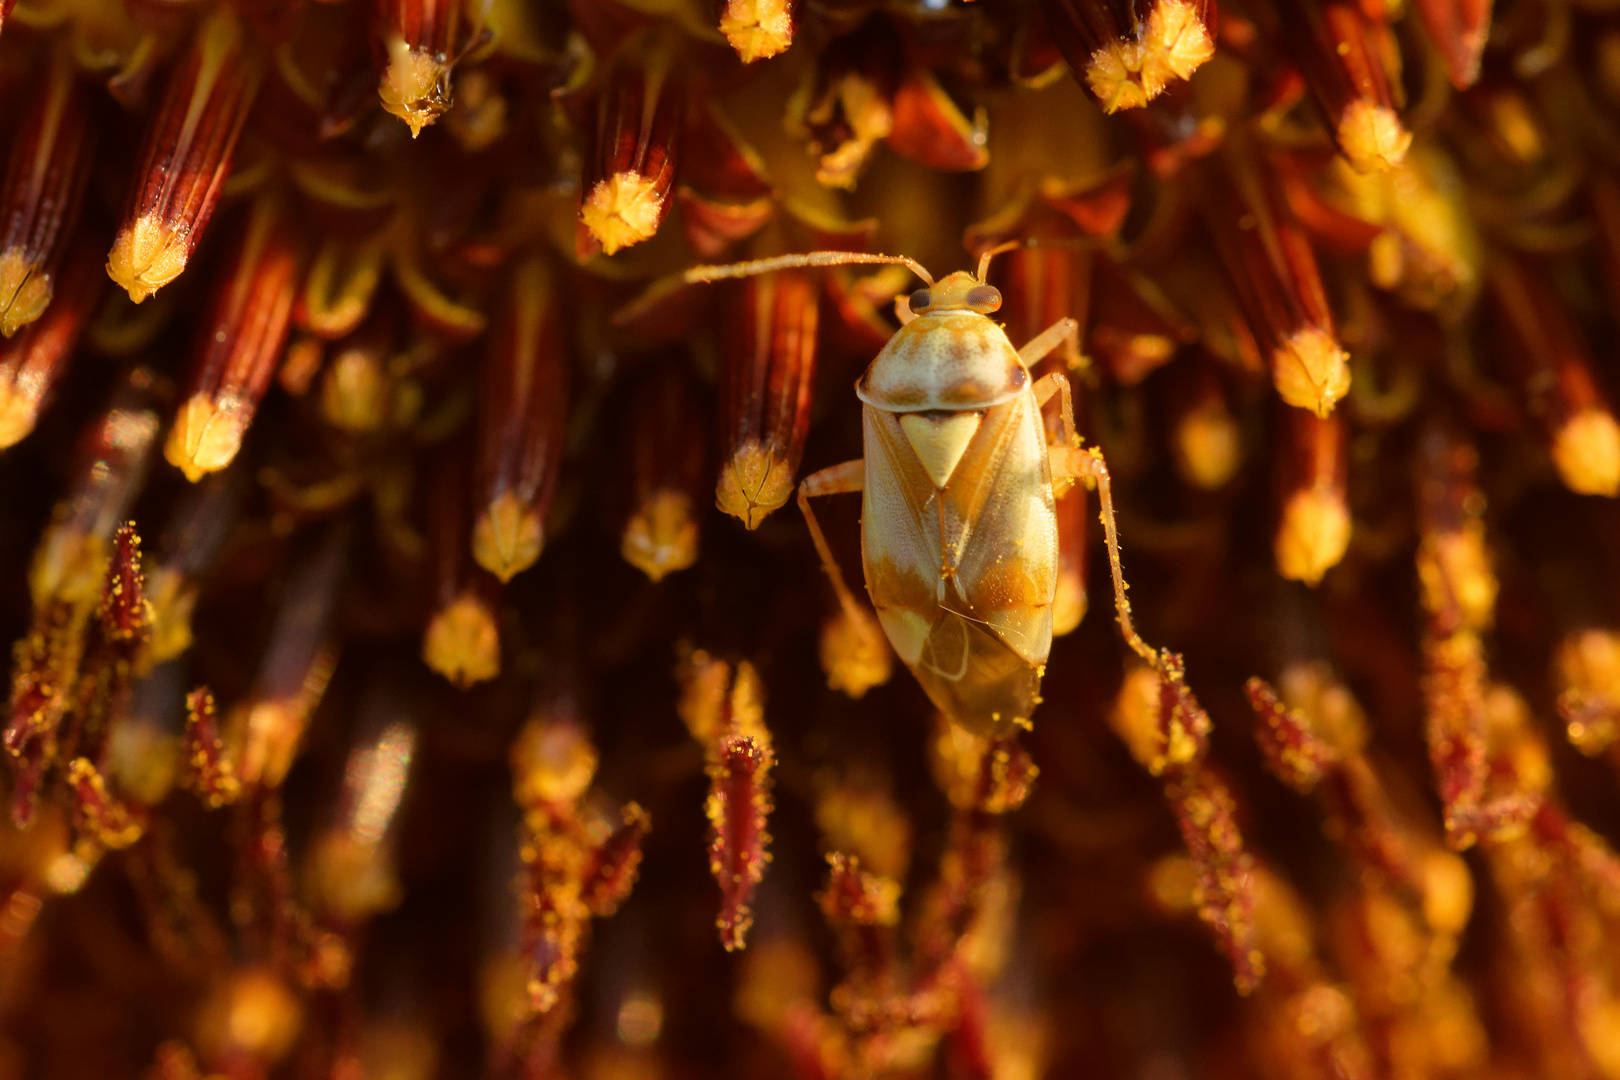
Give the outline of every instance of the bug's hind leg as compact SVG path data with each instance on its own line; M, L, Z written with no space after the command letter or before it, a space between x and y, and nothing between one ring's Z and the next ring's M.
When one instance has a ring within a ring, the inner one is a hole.
M858 699L867 689L888 681L892 665L891 653L882 630L874 616L855 597L844 578L809 501L811 497L845 493L858 493L864 489L864 461L859 459L826 468L805 478L798 487L797 501L840 607L839 616L823 627L820 645L821 659L830 686Z
M1053 479L1074 478L1095 486L1098 493L1114 589L1116 609L1122 634L1133 651L1157 671L1164 673L1164 654L1145 643L1134 628L1121 565L1114 508L1111 495L1111 479L1105 460L1096 448L1079 449L1068 446L1052 446L1049 450Z

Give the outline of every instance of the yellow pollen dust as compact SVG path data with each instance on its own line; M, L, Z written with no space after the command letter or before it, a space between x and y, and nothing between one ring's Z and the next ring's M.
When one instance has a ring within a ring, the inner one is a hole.
M668 574L691 566L697 558L699 527L692 511L691 498L683 492L663 489L649 498L627 524L621 543L621 555L630 563L642 571L655 583Z
M608 255L652 237L657 230L663 199L657 192L652 181L633 171L614 175L597 183L582 206L580 213L582 222Z
M793 39L793 26L787 0L729 0L720 18L719 28L742 60L747 63L777 55L788 48Z
M479 516L474 526L473 553L478 563L505 582L537 561L543 544L543 528L539 514L509 490L496 497Z
M1580 494L1614 496L1620 492L1620 427L1611 413L1605 408L1592 408L1576 413L1555 434L1551 451L1553 460L1561 479L1570 490Z
M463 594L433 616L424 637L422 653L424 663L461 689L494 678L500 672L500 649L499 632L494 616L483 602L473 595Z
M185 267L189 256L183 232L167 226L160 221L156 214L145 214L118 234L108 257L107 270L112 280L127 291L132 301L140 303L179 276Z
M757 442L751 441L741 446L722 470L716 489L716 504L718 508L742 521L749 530L755 529L768 514L785 504L794 489L792 471L778 458Z
M179 411L164 448L165 458L184 473L189 481L196 482L209 473L221 470L230 464L238 452L250 418L241 401L225 398L215 400L205 393L197 393L187 400Z
M1284 577L1311 585L1317 584L1325 573L1344 557L1351 534L1351 519L1345 501L1333 492L1313 489L1295 494L1284 507L1274 545L1274 552L1279 573Z
M1274 385L1284 401L1293 406L1308 409L1322 417L1329 415L1337 402L1348 392L1351 378L1347 355L1331 334L1313 326L1293 334L1272 355Z
M1338 126L1338 142L1346 157L1354 168L1362 172L1380 171L1394 166L1403 161L1412 141L1412 134L1404 128L1394 110L1364 99L1355 99L1347 108Z
M9 339L21 328L37 319L47 308L53 293L53 284L50 275L40 273L38 264L29 261L21 247L11 247L0 253L0 334Z

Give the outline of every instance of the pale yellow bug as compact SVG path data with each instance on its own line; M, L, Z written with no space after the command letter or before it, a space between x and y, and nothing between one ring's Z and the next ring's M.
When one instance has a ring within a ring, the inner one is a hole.
M682 277L693 282L760 274L791 267L865 263L902 263L929 284L910 297L911 319L896 332L855 385L863 406L863 458L821 470L801 481L797 500L847 619L870 622L846 585L810 504L812 496L862 492L862 547L866 586L885 636L940 710L967 730L991 736L1029 725L1051 644L1058 557L1053 482L1079 479L1098 490L1122 633L1134 651L1157 668L1160 658L1134 631L1122 581L1108 470L1098 450L1082 450L1075 435L1069 384L1060 372L1033 381L1028 368L1077 331L1075 320L1064 318L1018 350L989 315L1001 306L1000 293L985 281L990 258L1008 245L984 253L975 274L959 271L937 282L919 263L904 257L835 252L793 255L688 271ZM1040 410L1054 395L1060 398L1063 442L1049 446Z

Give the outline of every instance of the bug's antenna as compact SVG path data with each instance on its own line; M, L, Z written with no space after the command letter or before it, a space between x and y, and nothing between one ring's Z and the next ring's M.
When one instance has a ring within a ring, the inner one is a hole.
M1012 240L985 250L980 256L977 271L975 276L981 282L985 281L990 262L994 256L1018 248L1031 245L1032 240Z
M996 255L1019 248L1051 248L1075 250L1086 250L1096 246L1081 238L1052 238L1031 237L1023 239L1007 241L981 253L976 276L978 280L985 281L990 261Z
M933 276L919 263L909 257L847 252L822 251L810 253L786 255L727 265L694 267L681 274L681 280L688 283L710 282L721 279L747 277L793 267L844 265L849 264L899 264L907 267L930 286L934 284Z

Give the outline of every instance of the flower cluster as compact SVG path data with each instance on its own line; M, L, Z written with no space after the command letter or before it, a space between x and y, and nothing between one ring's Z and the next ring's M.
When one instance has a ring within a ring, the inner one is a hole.
M0 835L0 1076L258 1080L280 1077L967 1077L1620 1078L1620 367L1620 5L1597 0L0 0L0 619L12 648ZM941 718L894 655L854 575L862 551L855 499L825 501L819 524L785 508L809 473L861 457L861 409L849 386L913 311L910 259L942 273L986 252L1011 342L1056 341L1032 373L1068 377L1079 440L1046 408L1057 497L1053 646L1032 723L987 737ZM693 267L841 251L735 281Z

